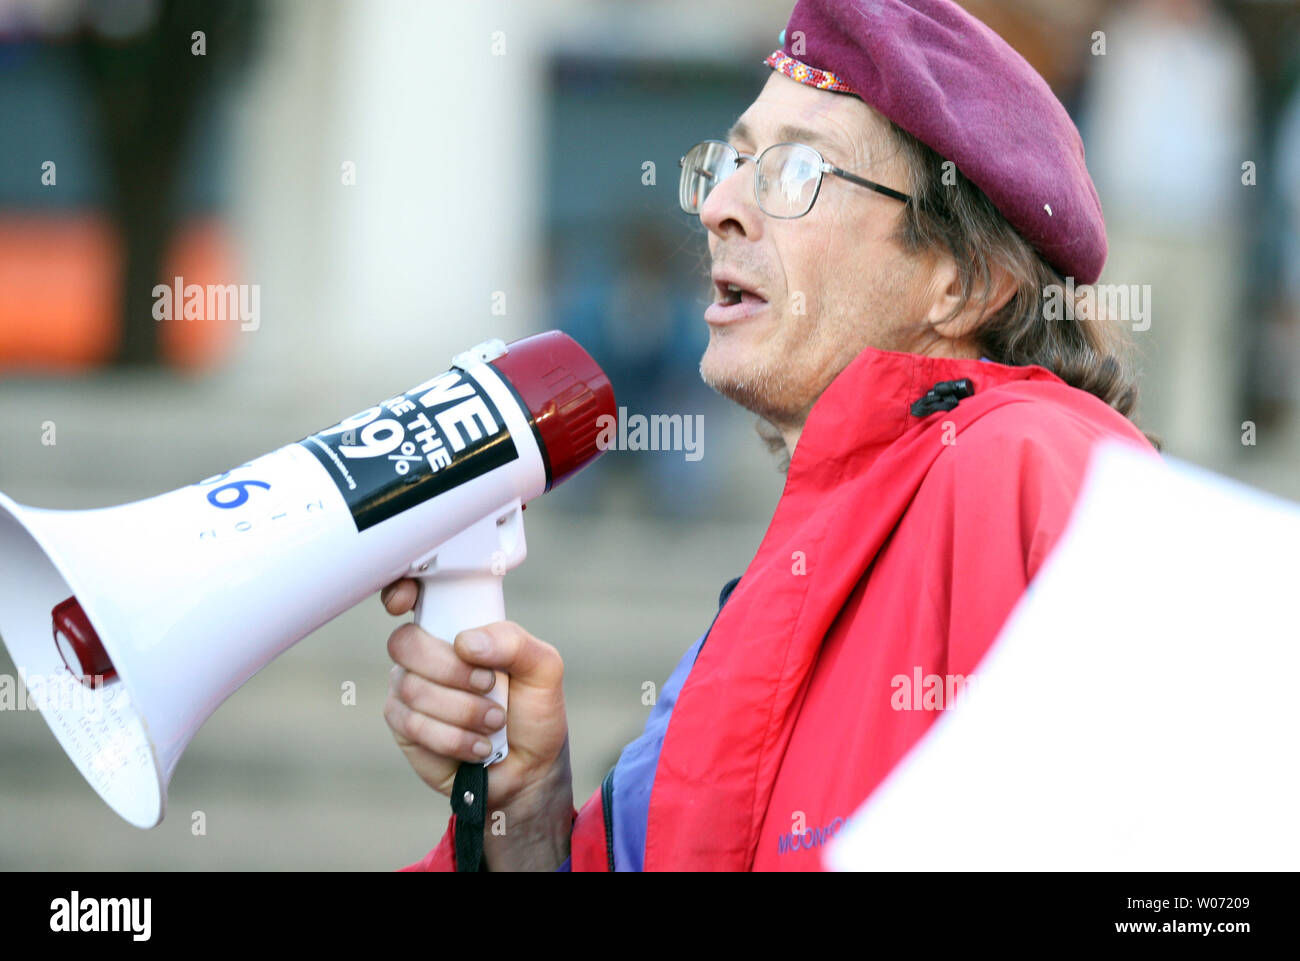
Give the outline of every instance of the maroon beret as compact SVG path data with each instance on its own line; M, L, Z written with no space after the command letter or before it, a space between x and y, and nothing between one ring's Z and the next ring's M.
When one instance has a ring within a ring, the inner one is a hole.
M950 0L798 0L782 37L783 47L765 59L768 65L796 81L820 88L853 94L957 166L1058 272L1084 284L1097 281L1108 249L1100 202L1086 167L1081 137L1067 112L1040 75L995 32Z

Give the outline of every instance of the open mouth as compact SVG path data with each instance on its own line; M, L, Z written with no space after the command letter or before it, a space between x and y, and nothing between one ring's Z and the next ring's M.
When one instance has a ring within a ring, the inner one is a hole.
M736 284L719 282L714 285L719 292L717 302L724 306L732 306L744 303L749 304L758 304L767 303L764 299L755 293Z
M742 284L722 276L714 278L714 294L713 301L704 312L704 320L710 324L721 326L744 321L761 313L768 304L766 298Z

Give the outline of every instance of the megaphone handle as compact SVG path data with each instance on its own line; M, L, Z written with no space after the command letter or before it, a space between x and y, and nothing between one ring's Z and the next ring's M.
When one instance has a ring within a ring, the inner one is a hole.
M503 576L485 572L472 574L435 576L417 579L419 591L414 612L416 624L430 634L451 643L461 631L504 620ZM505 725L489 738L493 751L483 762L486 767L507 757L508 747ZM508 713L508 675L501 671L496 671L496 683L487 696Z

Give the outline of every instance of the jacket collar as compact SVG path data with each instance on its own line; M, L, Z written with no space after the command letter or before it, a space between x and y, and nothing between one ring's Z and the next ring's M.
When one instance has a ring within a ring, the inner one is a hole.
M788 482L808 470L827 478L826 467L833 462L854 462L855 469L864 469L863 456L873 461L876 454L919 425L943 421L943 411L921 417L912 415L912 405L940 382L969 379L976 395L1017 381L1042 381L1064 384L1059 377L1041 366L1012 366L984 360L946 358L871 348L864 349L832 382L813 405L792 457Z

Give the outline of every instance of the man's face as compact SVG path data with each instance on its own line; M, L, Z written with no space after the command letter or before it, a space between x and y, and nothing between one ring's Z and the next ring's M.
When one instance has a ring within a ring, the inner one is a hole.
M699 214L709 234L715 302L705 313L711 336L699 370L707 385L782 428L800 427L818 396L864 347L934 353L935 342L920 333L932 299L932 262L905 254L893 238L904 204L831 174L825 175L812 211L798 219L768 217L756 206L753 163L747 162L711 191ZM729 141L742 153L756 155L771 144L796 140L818 149L828 163L896 190L910 190L903 159L890 145L887 122L858 98L812 88L775 73L734 127ZM740 306L726 307L729 281L744 289Z

